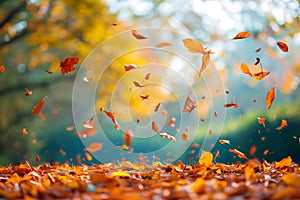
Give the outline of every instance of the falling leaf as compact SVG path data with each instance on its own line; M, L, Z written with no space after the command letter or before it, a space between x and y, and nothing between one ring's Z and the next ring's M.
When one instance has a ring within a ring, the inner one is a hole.
M202 73L206 68L210 61L210 57L209 53L205 53L204 55L203 53L202 60L202 65L199 72L199 77L200 77Z
M71 72L75 70L75 66L73 66L79 62L79 58L66 58L68 59L64 59L66 60L60 63L61 73L64 74Z
M44 97L33 107L32 112L32 116L38 115L42 110L44 107L44 105L45 99L48 97L46 96Z
M182 134L182 140L188 142L189 140L188 136L188 132L186 132Z
M152 121L152 130L157 133L159 133L159 129L157 123L156 125L155 121Z
M270 72L265 72L261 71L263 72L255 73L253 74L253 78L258 79L256 80L261 80L266 77L266 76L270 74Z
M240 158L248 159L245 154L241 152L236 149L229 149L229 152L231 152L237 155L238 155L239 159Z
M141 84L136 81L133 81L133 82L136 87L143 87L145 86Z
M260 58L256 57L256 63L255 61L254 65L258 65L260 62Z
M95 143L91 143L87 148L86 146L85 151L94 152L99 151L102 147L102 143L98 143L94 142Z
M166 133L160 133L159 136L165 138L169 139L171 141L176 141L175 137L170 135Z
M190 39L183 39L184 46L192 53L204 53L205 50L201 43L196 40Z
M140 117L139 115L136 121L139 125L140 122Z
M107 116L111 119L114 124L118 124L117 123L116 119L113 113L108 111L104 111Z
M151 73L147 73L144 78L146 79L144 80L149 80L150 78Z
M253 144L249 150L249 154L252 156L254 156L255 153L257 149L258 148L254 145Z
M162 114L163 116L167 116L168 114L168 112L164 109L163 111L162 109Z
M85 152L85 157L86 157L88 161L92 161L92 157L89 153Z
M268 91L266 98L266 104L268 109L270 109L271 106L274 99L275 99L276 95L276 87L273 87L272 89Z
M219 156L220 154L219 150L216 150L215 153L213 160L215 161Z
M267 148L265 151L264 149L263 155L267 155L269 152L269 150Z
M125 71L128 71L139 68L139 66L137 66L134 64L125 64L124 67Z
M222 144L229 144L230 146L230 140L225 140L221 139L218 141Z
M290 167L293 161L292 160L290 156L289 156L285 158L284 158L280 161L279 162L275 162L275 168L279 168L278 169L286 167Z
M198 106L195 105L195 101L193 101L189 96L187 96L184 107L183 112L189 112L189 113Z
M53 74L53 72L48 70L47 68L45 71L46 72L49 74Z
M201 155L198 162L200 165L204 165L204 166L208 167L212 166L213 162L213 154L210 152L202 150Z
M133 36L137 39L141 40L142 39L146 39L148 38L144 36L137 32L137 30L133 29L131 31Z
M29 134L27 133L29 132L25 129L27 128L23 128L22 130L22 134L25 135Z
M242 39L247 38L251 36L251 33L248 31L244 31L246 32L240 32L232 39L234 40L238 39Z
M0 67L0 72L3 73L5 72L5 68L2 64Z
M286 44L283 42L278 42L276 43L280 49L284 52L288 52L288 48L287 44Z
M242 72L245 74L249 74L247 75L252 76L252 74L247 64L243 63L242 63L240 67Z
M232 107L236 109L237 107L238 109L238 103L237 102L233 102L232 100L232 102L225 104L224 103L224 107L229 108L227 107Z
M161 104L162 103L159 103L155 105L154 112L157 112Z
M266 119L265 118L257 117L258 123L263 125L265 128L265 123Z
M58 114L59 110L57 107L53 112L50 113L54 115Z
M40 157L37 155L36 154L35 161L38 162L40 161Z
M132 132L128 129L127 128L123 134L123 140L125 144L125 145L130 146L131 146L132 141L133 137L133 136Z
M214 115L214 117L218 117L218 114L215 110Z
M171 46L172 46L172 44L167 42L161 42L159 43L154 47L162 48L160 47Z
M91 77L89 78L85 76L84 78L83 76L83 81L87 83L90 83L94 81L94 77Z
M175 123L176 119L177 118L172 117L168 122L168 125L172 127L175 127L174 121Z
M118 146L120 149L125 150L129 150L129 147L126 145L121 145L123 146Z
M259 48L254 51L257 52L258 52L262 49L260 48Z
M25 89L24 95L26 96L30 96L32 93L32 91L30 89L26 88Z
M281 124L280 126L276 128L276 130L280 130L285 127L288 126L287 121L284 119L282 119Z
M70 126L66 127L67 132L68 131L70 131L74 130L75 126Z
M140 97L143 99L141 100L145 100L149 98L149 95L145 95L141 94Z

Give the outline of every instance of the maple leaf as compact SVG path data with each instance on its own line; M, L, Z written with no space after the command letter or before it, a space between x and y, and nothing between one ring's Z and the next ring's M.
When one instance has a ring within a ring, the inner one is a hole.
M271 106L274 99L275 99L276 95L276 87L273 87L272 89L268 91L266 98L266 104L268 109L270 109Z
M66 60L60 63L61 73L64 74L71 72L75 70L75 66L73 66L79 62L79 58L66 58L68 59L64 59Z
M201 53L203 54L205 50L205 49L201 43L199 41L191 39L187 38L189 39L183 39L184 46L192 53Z
M242 39L247 38L251 36L251 33L248 31L244 31L246 32L240 32L232 39L234 40L238 39Z
M288 52L288 48L287 44L286 44L283 42L278 42L276 43L279 48L284 52Z
M40 113L44 107L44 103L46 98L48 97L46 96L44 97L33 107L32 112L32 116L34 116L40 114Z

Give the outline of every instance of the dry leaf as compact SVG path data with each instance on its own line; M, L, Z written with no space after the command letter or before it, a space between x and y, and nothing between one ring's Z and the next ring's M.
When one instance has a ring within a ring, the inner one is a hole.
M199 77L200 77L202 73L206 68L210 61L210 54L209 53L205 53L204 55L203 53L202 60L202 65L199 72Z
M48 70L47 68L45 71L46 72L49 74L53 74L53 72Z
M237 155L238 155L239 159L240 158L248 159L245 154L241 152L236 149L229 149L229 152L231 152Z
M25 135L29 134L27 133L29 132L25 129L27 128L23 128L22 130L22 134Z
M144 100L149 99L149 95L146 95L140 94L141 99Z
M141 84L136 81L133 81L133 82L136 87L143 87L145 86Z
M160 133L159 136L165 138L169 139L171 141L176 141L175 137L170 135L166 133Z
M285 127L288 126L287 121L284 119L282 119L281 124L280 126L276 128L276 130L280 130Z
M258 123L263 125L265 128L265 123L266 119L265 118L257 117Z
M102 143L98 143L94 142L95 143L91 143L87 148L86 146L85 151L94 152L99 151L102 147Z
M251 36L251 33L248 31L244 31L246 32L241 32L236 35L233 39L234 40L238 39L242 39L247 38Z
M266 98L266 104L268 109L270 109L270 108L272 104L274 99L275 99L276 95L276 87L273 87L272 89L268 91Z
M146 39L148 38L144 36L137 32L137 30L133 29L131 31L133 36L137 39L141 40L142 39Z
M176 119L177 118L172 117L168 122L168 125L172 127L175 127L174 121L175 123Z
M172 46L172 44L167 42L161 42L154 47L157 47L159 48L167 46Z
M36 154L35 161L38 162L40 161L40 157L37 155Z
M270 74L270 72L265 72L261 71L263 72L255 73L253 74L253 78L258 79L256 80L261 80L266 77L266 76Z
M260 62L260 58L256 57L256 63L255 61L254 65L258 65Z
M30 89L26 88L25 89L24 95L26 96L30 96L32 93L32 91Z
M276 43L280 49L284 52L288 52L288 48L287 44L286 44L283 42L278 42Z
M254 51L257 52L258 52L262 49L260 48L259 48Z
M249 74L247 75L252 76L252 74L248 66L249 65L247 65L244 63L242 63L240 67L242 72L245 74Z
M205 50L205 49L202 45L201 43L196 40L190 39L183 39L184 46L192 53L201 53L203 54Z
M146 79L144 80L149 80L150 78L151 73L147 73L144 78Z
M161 104L162 103L159 103L155 106L154 111L155 112L157 112Z
M200 165L204 165L204 166L208 167L212 166L213 162L213 154L210 152L202 150L201 155L198 162Z
M46 95L45 97L44 97L33 107L32 112L32 116L38 115L42 110L44 107L44 102L47 97Z

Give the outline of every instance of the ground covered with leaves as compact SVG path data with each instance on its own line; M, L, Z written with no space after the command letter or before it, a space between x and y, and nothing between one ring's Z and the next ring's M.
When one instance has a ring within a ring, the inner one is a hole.
M243 164L239 163L229 165L218 163L214 164L205 162L200 163L196 165L185 165L179 161L177 165L164 165L159 162L155 162L151 165L147 165L143 163L132 163L128 161L124 161L116 165L111 163L103 164L72 166L69 164L57 164L51 165L47 163L36 166L32 166L29 162L15 166L11 165L7 167L0 167L0 196L9 199L111 199L219 199L300 199L300 166L292 161L291 157L287 157L278 162L270 163L266 161L250 160Z

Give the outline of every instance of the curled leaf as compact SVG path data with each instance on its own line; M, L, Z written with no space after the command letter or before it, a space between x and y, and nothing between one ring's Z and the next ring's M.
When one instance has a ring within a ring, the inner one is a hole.
M202 59L202 65L199 72L199 77L200 77L202 73L206 68L210 61L210 55L208 52L207 54L203 54Z
M260 62L260 58L256 57L256 63L255 61L254 65L258 65Z
M265 123L266 119L265 118L257 117L258 123L263 125L265 128Z
M230 146L230 140L219 139L221 140L218 141L222 144L229 144Z
M257 73L253 74L253 77L258 80L262 80L264 78L271 73L269 72L262 72L264 71Z
M136 87L143 87L145 86L141 84L136 81L133 81L133 82Z
M234 40L238 39L242 39L247 38L251 36L251 33L248 31L244 31L246 32L241 32L236 35L233 39Z
M201 155L198 162L200 165L204 165L204 166L208 167L212 166L213 162L213 154L210 152L202 150Z
M32 93L32 91L30 89L26 88L25 89L24 95L26 96L30 96Z
M271 106L274 99L275 99L276 95L276 87L273 87L272 89L268 91L266 98L266 104L268 109L270 109Z
M288 48L287 44L286 44L283 42L278 42L276 43L279 48L284 52L288 52Z

